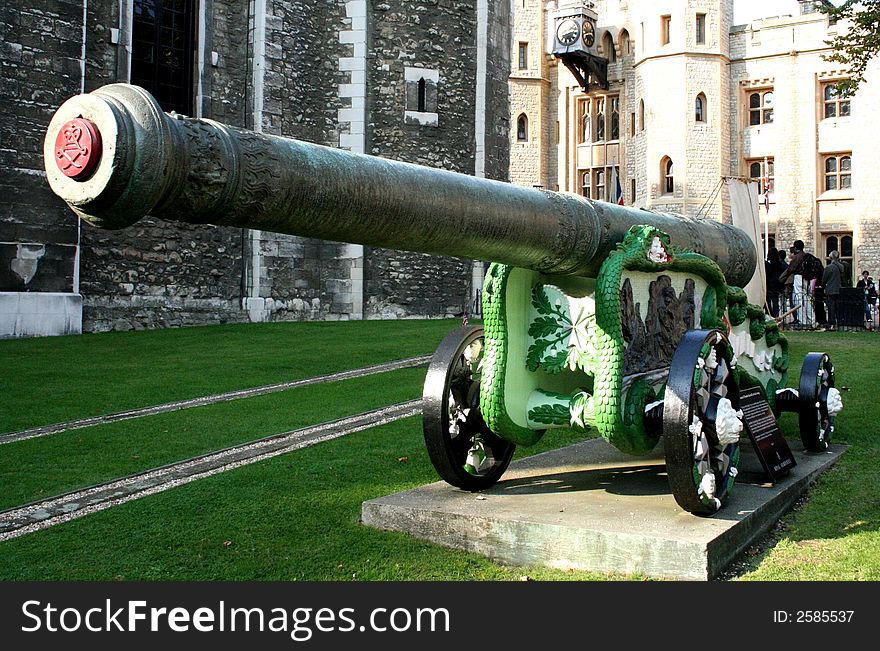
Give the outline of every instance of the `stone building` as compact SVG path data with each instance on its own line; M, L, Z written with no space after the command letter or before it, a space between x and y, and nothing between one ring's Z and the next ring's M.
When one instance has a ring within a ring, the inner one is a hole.
M489 0L249 0L8 0L0 8L2 86L0 146L0 337L194 324L285 319L357 319L447 316L474 309L475 290L481 285L482 264L467 260L404 253L240 229L179 225L148 219L125 231L99 231L81 222L49 192L42 169L42 136L54 109L69 96L117 81L132 81L152 91L164 108L264 132L504 181L509 168L509 50L511 17L509 2Z
M763 3L728 0L601 0L593 2L518 0L515 5L511 84L511 182L585 194L591 198L716 219L730 219L729 198L721 183L724 177L750 178L759 182L761 223L768 219L770 240L786 248L796 238L804 241L808 250L824 255L836 248L855 268L880 272L880 221L878 147L880 125L872 119L880 84L871 82L876 71L869 68L869 80L852 99L839 99L833 85L848 72L822 58L831 51L825 42L846 25L831 24L813 1L787 0ZM607 60L607 89L592 86L587 93L560 59L551 55L558 20L583 8L595 15L595 44L598 56ZM764 208L764 184L769 177L769 211ZM780 7L786 15L766 16Z

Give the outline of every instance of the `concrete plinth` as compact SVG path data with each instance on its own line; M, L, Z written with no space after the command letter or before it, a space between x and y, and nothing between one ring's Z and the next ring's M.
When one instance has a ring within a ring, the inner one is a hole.
M478 494L461 491L441 482L364 502L362 508L362 522L371 527L399 531L449 547L480 553L495 560L515 565L542 565L556 568L629 573L666 578L708 580L718 575L740 552L772 526L820 473L832 466L846 448L837 444L824 454L803 453L793 441L797 467L775 486L760 483L763 475L749 443L744 442L738 482L727 505L711 518L692 516L677 505L669 489L661 450L648 457L634 457L621 453L602 440L590 440L513 463L497 486Z
M82 295L72 293L30 292L0 292L0 339L4 338L82 334Z

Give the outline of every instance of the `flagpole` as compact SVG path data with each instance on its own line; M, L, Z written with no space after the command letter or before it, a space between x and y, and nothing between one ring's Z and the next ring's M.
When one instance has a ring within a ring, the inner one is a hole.
M763 179L764 183L765 203L764 236L764 259L766 260L769 255L769 170L767 156L764 159L764 174Z

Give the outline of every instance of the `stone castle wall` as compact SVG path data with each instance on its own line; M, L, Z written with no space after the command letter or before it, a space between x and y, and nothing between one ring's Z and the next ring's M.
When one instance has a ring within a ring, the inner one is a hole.
M81 3L44 0L31 0L24 4L5 2L0 5L0 116L0 238L0 331L16 332L42 327L50 317L58 332L76 332L81 326L81 300L78 295L77 247L79 238L77 218L48 189L43 171L42 152L43 133L55 108L65 99L81 90L83 23ZM51 296L52 312L40 320L32 311L45 308Z
M89 0L83 39L83 1L14 0L0 8L3 42L0 59L4 75L0 108L12 118L0 125L0 160L6 165L0 184L0 301L60 292L76 317L65 331L131 329L250 320L426 317L446 316L466 309L472 297L472 262L374 249L250 230L173 224L150 218L124 231L99 231L79 221L48 189L42 169L42 134L55 108L69 96L127 78L125 2ZM509 73L510 10L507 3L487 0L486 55L482 79L483 111L476 111L478 0L427 0L404 2L254 0L245 9L235 0L197 0L204 26L195 68L195 114L233 125L466 173L475 174L477 116L483 121L481 173L490 178L507 179L509 123L507 78ZM436 126L417 124L408 119L406 67L436 70ZM20 334L14 320L0 322L0 336ZM85 76L80 67L85 48Z

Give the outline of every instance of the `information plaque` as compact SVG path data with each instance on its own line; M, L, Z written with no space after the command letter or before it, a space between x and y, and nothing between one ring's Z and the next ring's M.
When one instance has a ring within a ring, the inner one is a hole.
M759 386L741 390L740 397L740 408L743 413L743 418L745 426L761 464L769 480L773 482L786 475L796 464L794 457L778 426L776 419Z

